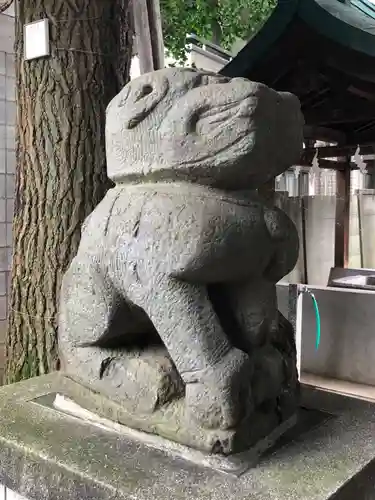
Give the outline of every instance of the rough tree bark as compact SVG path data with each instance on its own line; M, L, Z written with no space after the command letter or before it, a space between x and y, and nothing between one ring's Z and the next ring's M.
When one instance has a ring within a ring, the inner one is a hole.
M0 0L0 13L4 12L5 11L12 5L13 1L14 0Z
M17 122L17 166L13 238L14 246L9 322L6 343L6 381L10 383L58 369L57 336L57 321L58 299L62 277L77 249L80 237L81 223L103 197L110 184L106 176L104 130L106 105L128 78L133 43L128 0L16 0L16 30ZM23 60L23 24L47 17L50 23L51 57L29 61Z

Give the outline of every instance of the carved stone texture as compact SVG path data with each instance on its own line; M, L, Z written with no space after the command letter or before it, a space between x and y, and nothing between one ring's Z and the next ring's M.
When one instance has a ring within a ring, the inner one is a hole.
M59 346L64 369L72 377L116 402L128 411L122 423L210 452L228 454L241 451L253 445L294 413L298 403L298 386L293 328L277 311L276 282L293 269L299 252L297 231L288 217L280 210L267 204L256 194L256 188L298 161L302 150L303 120L297 98L290 94L276 92L258 83L185 69L173 68L142 76L128 84L108 106L106 131L108 174L117 184L86 220L78 252L62 282L59 328Z

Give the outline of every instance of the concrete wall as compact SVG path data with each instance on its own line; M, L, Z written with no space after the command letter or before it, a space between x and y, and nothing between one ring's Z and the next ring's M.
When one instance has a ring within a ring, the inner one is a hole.
M15 120L16 116L15 93L15 72L13 48L14 40L14 17L1 13L0 18L0 381L2 377L2 369L4 365L4 346L7 312L9 299L8 295L12 254L12 227L14 196L15 156Z
M325 377L339 379L362 384L375 385L375 365L374 361L375 345L374 325L375 321L375 292L333 288L309 287L315 295L319 307L321 319L321 340L319 349L315 350L316 326L316 320L312 301L308 293L303 296L301 363L301 371ZM278 303L280 311L286 316L288 315L288 285L278 284Z

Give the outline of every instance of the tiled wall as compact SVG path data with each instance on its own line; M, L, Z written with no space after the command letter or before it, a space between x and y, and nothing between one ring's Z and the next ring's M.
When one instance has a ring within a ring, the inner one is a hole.
M2 485L0 485L0 500L28 500L24 497L23 497L9 489Z
M14 198L15 154L15 122L16 116L15 93L15 69L13 49L14 35L14 18L8 15L0 15L0 382L1 382L4 363L4 346L9 296L8 294L10 277L10 270L12 259L12 226Z

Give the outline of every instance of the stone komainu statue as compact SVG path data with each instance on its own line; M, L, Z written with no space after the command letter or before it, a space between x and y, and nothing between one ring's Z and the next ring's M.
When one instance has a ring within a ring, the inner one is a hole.
M248 448L296 412L298 401L298 384L293 329L277 310L275 283L292 270L297 260L299 245L295 226L283 212L267 204L257 195L256 188L284 171L299 160L303 142L303 120L297 98L289 93L278 93L261 84L188 69L166 69L136 78L112 100L107 111L106 138L108 175L117 184L84 222L79 250L63 280L59 324L59 344L64 370L83 385L106 396L118 409L117 419L128 425L207 451L227 454Z

